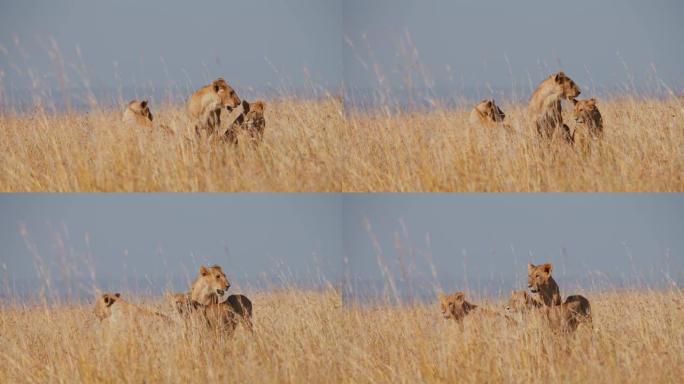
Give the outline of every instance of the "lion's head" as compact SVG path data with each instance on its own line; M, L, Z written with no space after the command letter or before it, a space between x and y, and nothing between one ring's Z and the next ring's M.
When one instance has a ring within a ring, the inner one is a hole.
M486 117L489 121L498 122L503 122L505 117L505 113L498 107L493 99L484 99L475 107L480 113L482 116Z
M573 116L576 122L582 124L587 123L594 120L594 116L597 114L598 110L597 103L596 99L593 98L585 100L574 100Z
M552 76L556 85L558 86L562 97L567 99L572 100L579 96L581 92L580 88L576 85L577 84L562 71L552 75Z
M98 319L103 320L111 315L111 306L117 302L121 297L120 293L104 293L98 298L95 304L94 313Z
M147 100L137 101L139 100L135 99L129 102L128 108L134 113L152 122L153 120L153 115L151 114Z
M464 292L457 292L449 295L439 294L439 300L443 317L447 319L462 320L469 312L477 307L477 306L466 301Z
M539 307L542 305L533 299L524 289L519 291L512 291L505 309L508 312L525 312L533 308Z
M217 78L219 79L214 80L211 85L213 90L218 96L220 100L222 106L225 106L228 111L232 111L232 110L240 105L241 101L232 87L228 85L226 81L222 78Z
M547 263L536 266L530 263L528 265L528 287L530 288L531 292L536 293L541 291L545 291L548 286L550 285L552 268L553 268L551 263Z
M219 265L209 266L210 267L201 266L199 269L198 276L191 286L191 299L202 305L207 305L217 303L222 299L229 288L230 284L225 274Z

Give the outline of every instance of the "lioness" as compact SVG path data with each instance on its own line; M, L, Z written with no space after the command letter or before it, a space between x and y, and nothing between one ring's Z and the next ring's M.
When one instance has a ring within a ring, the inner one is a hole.
M515 323L515 321L508 317L486 308L484 308L466 301L464 292L457 292L447 295L440 293L438 295L442 314L445 319L453 319L460 323L468 315L474 311L485 316L492 318L502 318L511 323Z
M150 128L152 128L153 124L153 117L150 111L147 100L137 101L139 100L135 99L129 102L124 111L122 119L122 122L134 126L140 126Z
M601 137L603 133L603 120L597 105L596 99L593 98L585 100L573 100L574 105L573 112L573 116L576 122L576 123L585 125L588 129L589 137L596 138Z
M548 307L537 301L525 291L513 291L505 308L507 313L512 314L512 313L531 314L537 313L542 315L551 329L558 330L565 332L572 332L576 330L580 323L591 323L592 321L590 305L588 300L584 297L580 295L576 295L570 296L559 306Z
M547 306L561 305L562 304L559 288L557 284L551 275L551 272L553 267L551 263L547 263L536 266L530 263L528 265L528 286L532 292L538 294L538 301Z
M135 306L122 299L120 293L103 293L96 301L94 311L97 318L101 321L106 319L113 323L124 324L134 320L145 319L151 319L162 320L168 323L172 323L171 319L162 314Z
M195 120L195 132L200 135L200 130L208 130L211 134L220 127L220 120L221 110L225 107L229 112L240 105L241 101L233 89L226 82L223 78L218 78L208 85L201 88L191 95L186 104L188 115Z
M539 134L545 138L552 138L556 132L561 132L563 138L568 142L572 142L572 135L568 126L563 124L561 100L563 99L574 100L581 92L580 88L576 85L574 81L561 71L542 81L532 95L528 107L528 113L529 117L534 123Z
M506 128L511 128L506 124L504 124L505 114L496 104L493 99L484 99L474 107L469 117L469 122L472 124L479 124L485 127L493 127L502 126Z
M257 142L261 141L265 129L266 123L264 115L265 106L265 102L258 100L250 103L243 99L242 105L243 109L242 113L238 116L225 133L225 139L230 142L237 144L238 138L238 132L241 130L249 134L252 139Z

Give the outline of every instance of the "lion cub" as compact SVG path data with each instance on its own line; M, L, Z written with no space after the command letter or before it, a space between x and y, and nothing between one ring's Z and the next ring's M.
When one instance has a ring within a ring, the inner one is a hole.
M266 125L266 121L264 116L265 102L260 100L255 101L250 103L245 100L242 101L243 112L237 117L230 127L225 133L225 139L230 142L237 144L238 138L238 132L241 131L248 133L251 139L258 143L262 140Z
M440 304L442 314L445 319L452 319L460 323L461 323L466 316L473 312L490 318L501 319L505 319L510 324L516 322L506 315L502 315L497 312L471 303L465 300L465 296L464 292L456 292L452 294L446 295L439 293L438 297Z
M597 106L597 102L595 98L584 100L573 100L574 105L573 112L573 116L577 124L582 124L587 127L590 137L595 138L600 138L603 134L603 122L601 114Z
M94 307L94 312L96 316L100 321L107 320L111 323L116 324L126 324L144 319L153 320L161 320L167 323L172 323L170 318L160 313L141 308L129 303L123 299L119 293L104 293L97 300Z
M510 130L510 125L504 123L505 114L496 104L494 99L484 99L474 107L469 117L469 122L472 124L478 124L490 128L501 126Z
M138 101L136 98L128 103L122 117L122 122L128 125L135 126L139 126L148 128L152 128L153 124L153 117L150 111L147 100Z

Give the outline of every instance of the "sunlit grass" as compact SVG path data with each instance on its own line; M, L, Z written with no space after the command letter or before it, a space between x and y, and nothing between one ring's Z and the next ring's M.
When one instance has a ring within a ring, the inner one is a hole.
M112 329L96 322L90 306L65 303L55 307L5 304L0 311L0 332L3 348L0 354L0 377L9 382L81 381L86 382L349 382L360 383L383 382L614 382L654 383L678 382L684 374L684 346L683 342L684 298L680 292L632 291L587 295L592 302L594 329L581 328L572 336L557 335L547 331L533 321L509 328L503 323L476 317L466 318L463 327L442 318L437 304L416 304L400 306L377 305L371 306L341 305L341 299L334 290L312 291L288 289L251 295L254 305L254 336L239 328L233 337L217 339L201 329L179 325L123 329ZM148 302L141 305L171 313L171 308L160 302ZM485 303L495 309L502 307L502 301Z

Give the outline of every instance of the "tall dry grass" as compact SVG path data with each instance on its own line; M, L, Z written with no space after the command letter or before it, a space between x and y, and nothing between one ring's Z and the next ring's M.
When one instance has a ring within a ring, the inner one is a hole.
M237 147L197 140L182 107L168 107L153 110L155 121L169 126L176 134L169 137L160 130L138 129L121 124L121 111L98 111L85 114L53 115L38 113L29 116L0 118L0 159L0 190L7 191L302 191L337 191L342 188L339 176L342 168L340 140L343 123L341 104L335 97L319 101L273 101L267 104L266 116L268 124L264 142L258 148L244 143Z
M542 143L526 121L524 105L501 103L514 130L489 130L468 124L468 109L436 107L430 111L396 113L345 111L339 99L330 97L314 101L283 99L269 102L266 113L267 128L263 144L255 148L250 145L205 144L194 137L182 107L152 108L157 121L167 125L179 134L168 138L160 132L122 126L120 111L97 111L80 114L51 114L40 112L28 115L0 115L0 190L5 191L684 191L684 102L675 98L658 101L633 98L599 102L605 125L605 138L598 142L581 142L571 148L564 143ZM575 128L569 115L565 119Z
M684 299L682 292L630 291L586 295L592 302L594 322L593 330L581 329L572 336L553 335L533 320L511 328L495 320L466 318L463 327L441 318L437 304L387 305L367 306L341 305L340 297L333 291L287 290L253 294L255 333L251 335L240 327L232 338L216 338L195 328L178 325L123 329L111 328L98 324L88 305L64 304L55 307L6 304L0 311L0 382L241 382L390 383L405 382L566 382L679 383L684 375ZM171 311L160 303L148 302L145 306ZM503 303L495 301L485 304L497 309Z

